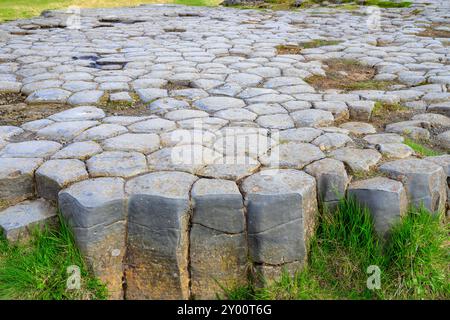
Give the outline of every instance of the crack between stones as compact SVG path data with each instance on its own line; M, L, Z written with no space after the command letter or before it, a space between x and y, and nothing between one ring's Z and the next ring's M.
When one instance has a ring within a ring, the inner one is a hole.
M207 226L203 224L196 222L194 223L192 223L191 226L196 225L198 225L208 229L211 230L227 235L237 235L241 234L246 231L244 230L241 232L230 232L224 231L210 227Z
M250 233L248 234L251 235L255 235L262 234L266 232L271 231L271 230L279 228L293 222L295 222L303 219L300 217L286 222L284 223L279 224L264 230L258 232Z

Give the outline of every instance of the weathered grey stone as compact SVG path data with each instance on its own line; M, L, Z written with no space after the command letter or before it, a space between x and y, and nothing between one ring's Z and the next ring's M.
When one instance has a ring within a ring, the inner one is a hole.
M126 192L130 195L128 209L128 240L127 263L127 299L187 299L189 295L188 252L188 227L190 216L190 199L189 194L192 184L198 179L194 176L186 173L176 172L155 172L138 177L126 182Z
M323 133L321 130L313 128L305 127L307 128L301 128L284 130L280 131L279 135L280 143L289 142L301 142L308 143L310 142L319 136Z
M59 150L63 146L56 142L52 141L38 140L33 141L28 141L15 143L11 143L4 147L0 152L0 158L47 158L51 156Z
M190 236L190 258L191 292L194 298L209 299L215 298L217 293L221 291L223 287L234 287L246 283L247 247L244 231L245 223L243 199L235 182L225 180L207 179L200 179L195 182L191 193L194 206Z
M327 151L342 147L348 144L351 144L353 141L348 135L340 133L326 133L322 135L313 140L312 143L313 144L317 146L323 151Z
M434 112L450 117L450 103L448 102L444 102L440 103L436 103L430 104L427 110L427 111L432 112Z
M0 138L6 140L19 135L23 133L24 131L24 130L18 127L12 126L0 126Z
M260 157L260 161L263 165L272 167L301 169L305 166L314 161L325 157L322 151L317 147L311 144L293 142L289 142L273 147L269 153L265 154Z
M103 151L99 144L93 141L85 141L83 142L76 142L68 145L57 152L50 158L55 159L74 159L85 160L96 154L97 154Z
M160 140L158 135L154 134L132 134L128 133L119 136L107 139L102 142L103 149L107 151L126 151L133 152L131 151L139 152L144 154L148 154L159 149L160 144Z
M172 98L161 98L156 100L149 104L148 108L152 111L156 112L157 113L165 113L165 112L174 110L179 109L184 109L189 108L189 104L185 101Z
M380 153L375 150L367 149L359 149L351 147L347 147L335 150L330 153L331 157L344 162L346 164L354 171L368 171L376 165L380 161L382 157Z
M104 118L105 114L103 110L92 106L82 106L67 110L51 115L48 119L59 122L72 121L79 121L98 120Z
M22 85L20 82L12 81L0 81L0 92L13 93L18 93L21 91Z
M84 180L89 178L85 165L82 161L74 159L63 159L61 160L49 160L39 167L35 174L36 178L36 188L38 196L50 200L57 201L59 191L70 184L79 181Z
M110 151L106 151L93 156L86 162L89 173L93 177L100 177L104 176L111 177L111 176L118 177L131 177L143 173L147 171L147 162L145 157L142 153L134 152Z
M426 140L430 138L430 134L428 130L430 123L428 122L416 120L411 120L409 121L404 121L395 123L387 124L385 128L385 131L399 134L403 135L407 135L413 139L419 140L424 139Z
M125 208L126 198L124 192L124 181L120 178L97 178L76 183L59 193L58 202L61 213L65 218L73 231L77 245L96 276L107 285L110 298L115 299L122 298L123 261L126 247L125 242L126 231L125 226L126 212Z
M382 133L378 134L374 134L366 135L363 139L372 145L382 144L393 143L401 143L405 140L404 139L403 137L397 134L393 133Z
M440 146L444 148L445 149L450 150L450 130L445 131L437 135L437 139L439 142Z
M142 101L146 103L150 102L159 98L166 97L168 96L167 90L163 89L153 88L148 88L144 89L137 89L136 91Z
M209 97L198 100L194 102L194 106L199 109L208 112L214 112L230 108L241 108L245 106L244 101L236 98L228 97L223 97L217 96L219 97Z
M54 123L54 121L47 119L39 119L41 120L36 120L24 123L21 127L23 129L29 131L36 132L41 129L49 125Z
M375 107L375 102L371 101L351 101L347 103L348 105L350 116L351 119L363 121L369 121L371 117L373 108Z
M422 114L418 114L412 117L412 120L416 120L421 121L428 122L433 126L437 126L450 127L450 118L444 115L432 113L424 113Z
M168 131L172 130L176 128L176 125L174 121L166 120L167 119L153 118L155 119L150 119L145 121L139 122L133 124L128 127L131 132L140 133L156 133L164 131Z
M272 114L270 115L264 115L259 117L256 121L259 125L265 128L274 129L281 129L279 130L292 128L294 127L294 123L291 117L287 114Z
M31 103L65 103L68 99L71 94L71 92L69 91L57 88L51 88L47 89L40 89L35 91L27 97L26 102Z
M290 169L286 170L264 170L245 179L242 185L242 189L245 195L245 202L247 207L249 252L251 258L255 263L263 266L281 268L292 263L304 263L306 259L309 240L313 233L317 211L316 184L314 178L303 172Z
M224 179L236 181L240 180L245 177L250 175L257 171L261 164L256 160L250 157L246 156L224 156L218 158L212 163L200 168L197 172L198 175L218 179Z
M383 177L376 177L370 179L357 181L350 184L348 191L349 195L355 197L356 200L368 208L370 213L373 217L375 229L379 235L385 237L389 235L389 232L392 226L399 222L406 213L408 208L408 201L405 189L400 182Z
M31 232L36 228L41 228L56 224L57 220L57 210L51 203L41 199L36 199L38 200L25 201L10 207L0 212L0 230L4 237L10 242L25 241L29 238Z
M314 108L318 110L322 110L331 112L336 120L341 120L350 118L349 117L349 113L348 108L345 102L339 101L317 101L319 102L314 102Z
M48 139L58 141L70 141L84 131L100 123L97 121L71 121L69 122L58 122L45 127L41 129L36 132L37 137L44 139Z
M417 159L404 159L385 163L381 165L379 169L395 179L402 181L406 189L411 204L417 206L424 205L429 211L436 212L444 209L446 201L446 176L442 167L428 161Z
M340 128L345 128L343 129L349 130L349 132L355 135L361 135L372 134L376 133L376 130L374 126L368 123L360 122L348 122L341 125L340 124Z
M442 167L447 177L447 209L449 208L450 198L450 155L446 153L446 155L435 156L427 157L424 159L427 161L433 162L433 163ZM447 216L449 212L447 210Z
M262 77L254 74L246 73L233 73L228 76L226 80L231 83L236 83L241 86L246 87L250 87L257 86L263 79Z
M25 199L34 195L34 173L38 166L43 162L43 158L0 158L0 199L7 200Z
M186 109L184 110L176 110L167 112L164 116L165 118L169 120L176 121L194 118L208 117L209 115L207 112L199 110L194 110Z
M85 91L80 91L73 94L67 101L70 105L88 105L92 104L95 105L99 103L101 99L104 95L104 91L98 90L83 90Z
M228 108L223 110L222 110L215 113L214 116L220 118L230 121L253 121L257 118L256 114L248 110L240 108Z
M302 127L308 127L323 126L331 124L334 122L334 117L332 113L328 111L315 109L308 109L306 110L302 110L291 113L291 117L293 118L296 125Z
M340 161L334 159L326 158L312 163L305 168L305 171L316 178L318 195L319 200L325 205L330 208L335 206L340 199L345 196L347 187L349 180L344 164Z
M400 143L381 143L383 144L378 144L376 145L376 149L384 156L388 158L396 158L400 159L409 157L410 156L414 153L414 150L410 147L404 144Z
M196 174L203 166L214 163L214 161L220 157L220 154L211 149L198 144L187 144L185 145L177 145L173 147L161 149L149 155L147 158L149 169L153 171L182 171Z
M90 128L83 132L74 139L74 141L91 141L102 140L122 134L128 132L127 128L123 126L114 124L101 124L101 125Z

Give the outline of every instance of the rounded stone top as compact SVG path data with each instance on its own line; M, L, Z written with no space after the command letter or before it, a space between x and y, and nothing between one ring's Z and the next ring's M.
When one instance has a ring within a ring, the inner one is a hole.
M124 180L121 178L111 178L98 178L82 181L74 184L67 188L60 191L59 198L64 197L64 195L68 195L74 198L84 207L96 207L108 202L116 200L121 200L125 198L124 187Z
M349 189L360 189L385 191L398 193L404 188L401 182L384 177L375 177L373 178L356 181L349 185Z
M261 171L245 179L242 185L243 191L248 194L258 194L265 195L289 193L297 193L302 194L307 190L311 188L315 188L315 179L311 176L302 171L291 169L270 169Z
M96 120L104 118L106 116L103 110L93 106L82 106L73 108L52 115L48 118L58 122L71 121L77 121Z
M164 171L160 172L156 172L143 175L132 179L126 183L125 190L130 195L151 195L172 198L189 199L189 193L192 185L198 178L191 174L183 172L173 171Z
M416 173L422 173L427 174L441 170L441 166L440 166L429 161L424 160L420 159L411 158L409 159L405 159L388 162L380 166L381 171L397 173L401 174Z
M228 194L236 194L240 195L239 189L236 183L232 181L228 180L218 179L207 179L203 178L196 181L193 187L191 192L193 196L221 195Z

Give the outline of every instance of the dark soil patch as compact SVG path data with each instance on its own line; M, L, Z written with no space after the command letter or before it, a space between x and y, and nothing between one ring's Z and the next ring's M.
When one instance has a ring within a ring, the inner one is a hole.
M191 89L193 89L190 86L177 84L170 82L167 83L167 84L161 87L161 89L164 89L169 91L174 90Z
M0 106L24 102L26 98L25 96L19 93L0 93Z
M35 120L39 120L47 117L55 113L72 108L72 106L60 104L42 104L30 105L23 103L13 103L15 104L1 105L0 108L0 125L21 125L26 122Z
M375 68L365 66L354 60L340 59L331 59L323 61L325 68L326 76L321 76L317 75L307 78L306 81L316 89L322 91L330 89L338 89L346 91L361 90L385 90L395 83L390 81L377 81L373 79L376 72Z
M444 27L448 27L449 25L450 24L438 23L434 23L429 26L423 31L415 35L423 37L442 38L450 38L450 31L444 30L438 30L435 28Z

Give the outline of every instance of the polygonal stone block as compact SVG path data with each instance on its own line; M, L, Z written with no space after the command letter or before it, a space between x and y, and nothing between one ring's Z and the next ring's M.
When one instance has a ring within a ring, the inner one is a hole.
M246 283L247 246L244 232L245 222L243 199L235 182L225 180L207 179L200 179L194 185L191 193L194 206L190 236L190 258L191 292L195 299L212 299L222 291L220 287L232 288Z
M406 192L401 182L400 182L383 177L377 177L369 179L357 181L350 184L349 187L348 192L350 196L354 196L356 200L368 208L373 218L375 229L379 235L384 237L388 235L391 228L394 224L400 221L401 217L405 215L408 207L408 201Z
M85 165L82 161L74 159L66 159L62 160L50 160L44 163L36 172L36 181L37 193L39 196L49 200L57 200L59 191L71 183L90 178L89 177Z
M340 199L345 196L346 191L349 180L344 164L336 159L327 158L312 163L305 168L305 171L316 178L318 191L318 199L324 204L330 208L334 207Z
M2 149L0 153L0 157L5 158L44 158L49 157L58 151L63 145L53 141L35 140L33 141L28 141L15 143L11 143Z
M5 200L25 199L34 195L34 172L39 166L43 162L43 158L0 158L0 199Z
M97 178L76 183L60 192L58 198L60 211L72 229L75 237L76 243L95 275L103 282L107 284L109 294L111 299L118 299L122 298L123 259L125 251L125 234L126 200L124 190L124 180L120 178Z
M241 187L245 194L245 202L247 207L249 251L250 257L257 265L262 273L270 278L279 274L284 267L293 272L304 263L307 256L307 249L309 240L313 233L317 211L316 183L314 178L304 172L290 169L280 169L278 170L264 170L245 179Z
M54 224L57 222L56 208L50 203L42 199L39 199L31 201L26 201L10 207L0 212L0 230L6 238L8 240L14 242L27 240L30 235L30 232L35 228L40 228Z
M418 206L423 205L432 212L439 212L445 208L446 198L446 175L442 167L426 160L416 159L405 159L385 163L380 166L380 171L387 173L392 178L402 181L406 189L411 204Z
M126 272L127 282L127 299L185 299L189 298L188 251L188 226L191 212L189 193L192 185L198 178L190 174L181 172L156 172L137 177L127 182L126 191L129 195L127 268Z
M90 175L94 177L108 176L129 177L134 176L147 171L147 164L145 156L143 154L135 152L107 151L93 156L86 162Z

